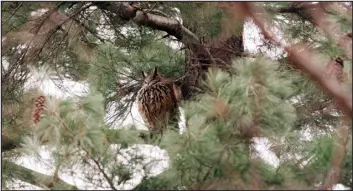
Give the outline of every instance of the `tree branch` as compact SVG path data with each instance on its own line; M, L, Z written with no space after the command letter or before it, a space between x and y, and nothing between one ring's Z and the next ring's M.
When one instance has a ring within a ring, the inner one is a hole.
M162 31L166 32L170 35L175 37L178 41L182 42L185 46L191 50L191 52L195 58L200 58L207 59L210 64L216 64L214 57L206 47L200 41L199 37L197 36L187 28L181 24L178 20L171 18L166 17L159 14L154 14L155 11L151 12L147 12L134 7L127 3L123 2L91 2L99 8L108 12L118 21L122 19L126 21L131 21L138 25L143 26ZM189 91L189 87L196 85L202 71L201 70L208 67L201 67L199 64L200 60L194 62L198 64L191 66L192 67L187 66L185 77L183 79L182 85L182 90L183 94ZM188 95L183 95L184 99L188 99L192 96ZM185 63L187 65L190 63Z
M100 41L103 43L105 43L105 41L107 41L111 43L113 43L109 40L107 40L100 37L97 33L98 32L96 32L92 29L87 26L86 25L75 18L73 16L72 20L76 22L76 24L80 25L86 30L90 33Z
M93 2L96 6L102 9L113 13L123 20L131 20L137 24L140 25L167 32L170 35L174 36L183 43L192 47L193 48L199 47L195 44L199 42L198 37L188 29L181 24L178 20L150 13L147 13L136 8L124 2Z
M2 26L8 22L15 14L21 7L23 3L22 1L19 6L18 4L18 6L14 11L1 25Z
M318 8L314 9L313 11L305 10L311 15L312 19L312 22L325 33L328 38L329 38L344 50L346 55L348 59L352 59L352 38L350 38L340 30L340 26L330 20L325 13L325 8L330 5L326 3L324 3L324 4L320 2ZM335 29L334 31L332 30Z
M149 27L153 29L164 31L170 35L175 37L181 42L191 49L191 51L200 54L206 54L207 58L211 60L211 63L215 63L212 56L209 51L205 47L203 44L199 43L200 41L198 37L187 28L181 24L178 20L155 14L138 9L125 2L93 2L97 7L115 14L115 15L124 20L130 20L139 25Z
M12 170L9 173L12 177L37 186L40 187L54 189L65 190L78 189L74 186L73 186L54 176L49 176L26 168L9 161L3 159L3 165ZM107 129L103 131L105 134L110 145L111 144L121 144L125 146L133 144L144 144L155 145L155 143L148 142L149 132L145 130L120 129ZM2 134L2 152L9 151L15 149L20 148L21 139L17 137L12 139L8 136L6 134ZM124 131L129 131L130 136L132 132L133 138L128 140L129 144L122 142L120 137L124 136ZM112 189L115 189L113 183L100 167L98 166L100 169L111 186ZM93 161L98 165L97 161Z
M289 6L281 8L277 11L280 13L293 13L297 15L303 19L311 22L315 26L321 29L325 34L327 36L334 42L344 50L346 55L348 59L352 59L352 39L350 33L346 34L340 31L340 27L335 23L330 20L327 16L326 13L330 12L331 10L347 18L347 19L351 19L352 14L350 11L346 11L340 7L340 5L336 2L324 3L320 2L314 5L312 2L292 2Z
M316 7L316 5L311 3L312 2L293 2L288 5L288 6L280 8L278 11L280 13L294 13L301 17L303 17L303 16L301 12L302 11L306 8L304 7L312 7L310 8Z
M6 134L3 132L5 131L3 128L1 138L1 152L8 151L14 149L18 147L20 142L19 139L11 138Z
M325 183L322 184L319 188L319 190L332 190L332 189L334 185L339 183L342 172L341 166L347 151L346 149L349 136L349 128L348 121L349 120L346 119L342 120L343 124L338 129L336 143L334 147L334 152L331 159L331 166L326 178Z
M75 190L79 189L77 187L66 182L61 179L55 178L51 176L46 175L39 172L34 171L25 167L16 164L7 160L2 160L2 165L9 169L10 173L9 171L10 176L17 179L34 185L43 188L48 188L54 190Z
M334 78L329 79L325 77L319 67L317 67L317 60L312 58L317 58L317 54L312 51L311 52L309 47L303 44L297 44L291 45L290 42L285 43L275 38L274 32L272 30L268 30L265 27L266 23L270 29L276 28L272 26L269 21L269 17L266 11L261 7L256 6L251 3L243 3L243 10L245 10L247 15L253 18L255 23L259 27L263 34L265 38L271 41L280 47L284 48L284 49L289 55L289 59L303 71L308 73L311 77L314 80L328 93L335 97L343 110L348 116L352 116L352 99L351 94L344 93L342 86L338 80Z
M99 170L103 175L106 180L110 186L111 188L112 189L116 191L118 189L116 189L112 180L113 179L109 177L105 172L103 168L100 164L99 161L98 161L92 156L90 154L87 150L86 152L87 154L96 165Z
M148 142L149 133L147 130L143 130L123 129L105 129L107 130L103 130L104 134L106 135L107 139L110 144L121 144L121 140L117 138L123 134L124 134L124 131L128 131L130 133L134 134L136 138L134 143L132 144L147 144L154 145L154 143L152 143ZM3 133L2 133L1 137L2 141L1 146L1 152L4 152L12 150L20 147L21 139L17 137L19 136L13 138Z
M106 136L109 143L112 144L121 144L121 140L120 140L117 138L123 134L124 134L124 130L126 132L128 131L130 135L133 134L135 139L133 144L152 144L153 146L153 143L149 143L148 140L149 135L149 131L145 130L124 129L105 129L104 132Z

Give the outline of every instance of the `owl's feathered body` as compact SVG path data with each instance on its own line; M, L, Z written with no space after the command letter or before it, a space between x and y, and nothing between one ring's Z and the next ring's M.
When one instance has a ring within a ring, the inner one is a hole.
M161 134L168 124L172 122L177 123L179 115L178 104L178 92L172 81L165 78L155 70L153 73L146 78L144 84L138 93L137 100L138 98L138 106L139 112L148 128L152 134Z

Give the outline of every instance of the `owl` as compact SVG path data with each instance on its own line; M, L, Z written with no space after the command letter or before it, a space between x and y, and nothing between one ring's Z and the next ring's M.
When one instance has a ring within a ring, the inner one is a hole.
M178 126L179 111L178 107L181 97L180 89L177 88L173 80L164 77L161 73L157 72L157 68L155 68L153 72L146 77L145 78L142 86L137 95L138 107L139 112L144 122L150 131L152 136L158 134L163 134L163 131L166 129L167 125L173 123L174 126Z

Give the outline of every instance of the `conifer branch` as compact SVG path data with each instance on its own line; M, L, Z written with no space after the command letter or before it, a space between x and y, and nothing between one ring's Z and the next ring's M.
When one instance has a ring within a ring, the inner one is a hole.
M15 14L21 7L23 3L24 2L21 2L11 15L0 25L2 26L8 22Z
M305 8L311 8L316 7L316 5L309 2L293 2L288 5L288 6L280 8L278 11L280 13L291 13L295 14L304 19L309 19L309 17L302 12Z
M303 19L311 21L311 17L304 12L306 8L308 11L308 9L312 10L318 7L318 4L314 4L311 2L293 2L288 4L288 6L279 8L276 12L281 13L290 13L295 14ZM347 19L351 19L352 13L352 8L345 5L344 2L327 2L329 3L324 3L326 4L320 7L323 8L325 12L331 12L331 10L339 13L346 17ZM330 11L330 9L326 6L330 4L334 6Z
M269 28L275 28L269 24L269 17L266 11L261 7L256 6L251 3L244 3L243 5L244 9L249 16L253 18L256 25L258 25L263 34L265 38L271 41L280 47L284 48L284 49L289 55L289 59L293 61L292 63L298 66L303 71L308 73L311 77L314 80L327 92L336 98L345 113L350 116L352 115L352 98L350 94L346 94L342 90L342 86L338 80L334 78L333 79L329 79L324 76L316 65L315 59L317 55L311 51L309 47L303 44L290 45L288 41L287 44L275 38L275 36L271 30L266 30L265 25L269 25L268 29ZM260 17L258 13L260 13Z
M73 17L72 20L76 22L76 24L80 25L86 30L90 33L100 41L103 43L105 43L105 41L112 43L110 40L104 39L97 34L97 32L96 32L92 29L90 28L82 22L81 22L77 19Z
M7 151L17 148L19 144L19 140L11 138L3 132L6 130L2 130L1 141L1 152Z
M342 162L343 161L346 154L346 149L348 141L349 135L349 129L348 120L344 120L342 125L338 129L337 135L337 139L336 139L333 151L334 151L331 158L331 166L327 174L327 176L325 182L320 186L319 190L332 190L332 189L334 185L339 183L342 172L341 166Z
M200 43L199 37L192 32L178 21L177 19L165 17L160 14L154 14L155 10L152 12L148 12L148 13L125 2L91 2L99 8L108 12L112 14L117 23L119 20L132 21L138 25L143 26L162 31L166 32L170 35L174 37L181 42L195 54L195 57L199 58L202 57L207 59L211 64L215 65L217 64L211 52L207 49L203 43ZM183 82L182 92L186 94L182 96L186 99L190 98L190 93L185 93L189 91L189 86L194 86L197 81L198 81L202 67L200 66L193 66L189 67ZM187 66L190 63L186 63Z
M112 189L116 191L118 189L116 189L112 180L107 174L104 170L100 163L99 162L99 161L94 158L87 150L83 148L83 149L90 158L96 165L99 170L103 175L106 180L110 186L111 188Z
M338 26L329 19L325 13L325 7L329 5L325 4L327 3L323 4L322 2L319 2L319 6L315 9L313 11L305 10L311 15L314 25L323 30L327 37L329 38L344 50L346 55L348 59L352 59L352 38L349 38L347 35L340 31L340 26ZM331 31L334 27L335 31Z
M316 4L309 2L293 2L289 6L285 7L279 9L278 13L293 13L304 19L309 21L315 26L323 30L324 33L339 46L344 50L346 55L348 59L352 59L352 39L349 34L345 34L340 31L340 27L330 20L325 14L331 9L340 14L350 19L351 19L352 14L351 10L347 10L347 11L340 9L338 2L332 2L326 3L320 2ZM335 29L336 33L331 29Z
M116 139L122 131L128 131L129 133L133 133L137 134L138 139L137 137L135 140L132 144L152 144L153 146L153 143L148 143L147 140L149 132L145 130L138 130L126 129L128 130L122 129L107 129L103 131L107 138L110 144L121 144L120 140ZM1 152L4 152L12 150L20 147L21 139L15 138L10 137L2 133L1 137L2 141L1 146Z
M136 134L137 136L137 138L135 139L133 144L150 144L152 143L148 143L147 140L149 133L147 130L142 130L124 129L107 129L103 131L107 137L109 143L112 144L120 144L121 142L115 137L118 137L120 133L124 131L128 131L129 133Z
M190 48L193 52L200 53L204 53L210 59L213 64L216 64L211 54L207 49L200 41L199 37L192 32L184 26L176 19L154 14L151 12L146 12L135 7L127 3L123 2L93 2L97 7L115 14L120 18L124 20L130 20L139 25L149 27L153 29L164 31L168 34L175 37L181 42Z
M116 14L120 18L124 20L130 20L134 22L139 25L146 26L155 29L159 30L164 31L173 36L185 44L194 45L199 42L199 38L193 33L188 29L181 24L178 20L150 13L147 13L132 6L127 3L123 2L93 2L96 6L102 9Z
M10 176L17 179L39 187L47 189L60 190L75 190L79 189L77 187L66 182L61 179L57 178L55 181L55 178L32 170L22 166L14 163L7 160L2 160L3 164L1 164L7 168L11 169Z
M92 5L90 4L86 4L85 6L81 5L83 6L77 11L68 17L59 13L57 9L60 8L58 7L64 3L59 3L61 4L56 7L58 8L53 9L49 12L47 16L45 15L44 19L41 24L37 27L36 26L36 30L35 34L37 34L40 30L45 21L49 19L54 14L60 15L62 16L64 20L57 23L56 22L56 27L51 29L48 33L49 34L48 36L40 48L37 53L33 58L33 59L37 57L38 57L45 47L45 46L58 30L62 29L63 30L67 33L65 34L68 35L72 25L73 19L72 19L82 11L89 8ZM67 30L63 29L64 25L68 23L70 20L71 22Z

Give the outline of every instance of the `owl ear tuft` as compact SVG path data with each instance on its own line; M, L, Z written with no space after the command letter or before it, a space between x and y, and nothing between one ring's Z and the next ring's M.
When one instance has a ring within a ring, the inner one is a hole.
M157 75L157 67L155 67L153 73L153 77L156 77Z
M147 75L146 74L144 71L141 71L141 74L143 78L146 78Z

